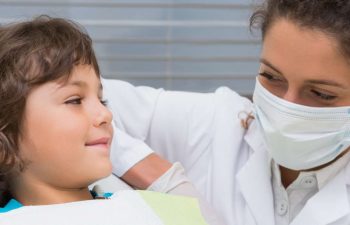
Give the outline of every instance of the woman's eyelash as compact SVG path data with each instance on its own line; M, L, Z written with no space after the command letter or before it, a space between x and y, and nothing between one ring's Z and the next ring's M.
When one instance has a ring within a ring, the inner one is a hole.
M281 80L272 75L265 72L258 73L260 74L258 75L262 76L267 79L273 81L274 80L278 81Z
M331 101L337 98L337 96L326 94L315 90L311 90L312 94L318 98L325 101ZM269 81L273 82L278 81L282 81L279 78L270 74L265 72L262 72L258 74L261 76L262 76Z
M330 101L331 100L335 99L337 96L330 95L326 94L313 90L311 90L312 93L318 97L324 100Z

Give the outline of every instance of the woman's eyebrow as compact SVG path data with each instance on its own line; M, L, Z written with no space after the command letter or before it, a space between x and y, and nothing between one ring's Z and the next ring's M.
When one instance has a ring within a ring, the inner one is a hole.
M346 89L348 88L343 85L334 81L330 80L306 80L306 83L317 84L332 86L338 87L339 88Z
M277 73L282 74L279 69L278 70L275 66L271 65L273 64L271 63L267 60L263 58L260 58L260 62L269 67L277 72Z

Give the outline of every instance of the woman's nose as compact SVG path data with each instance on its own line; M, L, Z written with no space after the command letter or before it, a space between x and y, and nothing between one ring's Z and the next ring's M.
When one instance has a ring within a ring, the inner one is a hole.
M281 98L282 98L287 101L290 102L298 104L301 104L301 102L298 92L292 89L293 88L288 88L287 90Z

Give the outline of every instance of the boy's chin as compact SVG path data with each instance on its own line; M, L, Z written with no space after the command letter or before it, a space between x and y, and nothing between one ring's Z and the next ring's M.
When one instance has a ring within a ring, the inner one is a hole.
M91 185L99 181L100 180L110 176L111 174L112 176L112 165L111 163L104 165L103 164L103 168L99 168L98 171L99 172L95 171L97 173L93 174L95 175L93 179L90 183L89 185Z

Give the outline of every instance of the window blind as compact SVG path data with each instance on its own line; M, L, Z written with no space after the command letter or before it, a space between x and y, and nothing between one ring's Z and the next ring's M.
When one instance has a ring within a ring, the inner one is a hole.
M253 0L160 0L156 1L134 0L123 1L113 0L106 1L90 0L10 0L6 1L0 0L0 23L4 23L28 19L41 14L71 19L84 26L92 38L103 76L107 78L122 79L137 85L145 85L173 90L198 91L205 92L212 91L221 86L227 86L244 95L251 95L259 64L260 38L251 34L248 27L248 21L253 8Z

